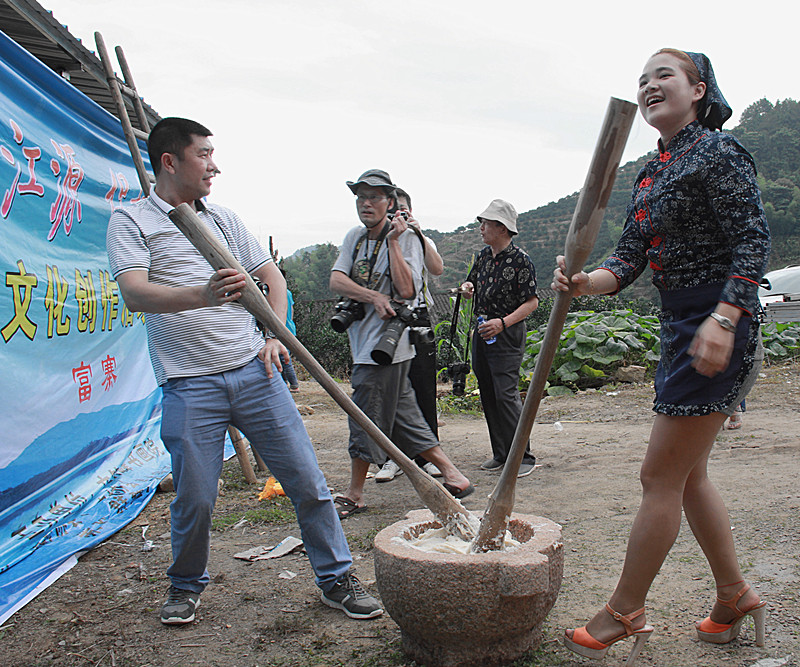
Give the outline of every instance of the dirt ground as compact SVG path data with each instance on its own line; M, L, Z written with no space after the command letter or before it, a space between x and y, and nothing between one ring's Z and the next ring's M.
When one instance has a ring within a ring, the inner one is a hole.
M209 569L214 580L203 595L196 622L180 628L163 626L156 617L167 587L164 572L170 561L168 522L171 493L159 493L135 522L80 559L79 564L10 619L0 630L1 665L164 666L192 665L247 666L349 665L354 667L414 665L401 654L399 628L388 615L369 621L354 621L320 603L310 567L304 554L251 563L233 558L236 553L300 533L285 512L252 512L283 505L255 499L259 489L245 484L235 459L226 464L224 493L218 502ZM800 487L797 480L800 449L800 363L768 367L750 397L742 430L719 433L710 471L729 507L740 559L747 577L768 602L767 647L757 649L749 620L738 640L723 647L697 641L692 623L707 614L713 599L713 583L702 555L685 524L648 597L647 620L657 629L637 664L656 666L739 666L780 667L800 664ZM543 401L532 436L532 447L540 465L518 484L515 511L546 516L563 526L565 565L561 591L547 622L541 648L516 665L589 665L597 663L572 656L558 642L563 628L584 623L607 599L619 573L628 532L640 499L638 472L652 420L650 384L616 386ZM365 499L370 509L343 522L360 578L375 593L372 541L376 532L422 505L405 477L379 485L368 479ZM346 487L349 470L346 418L314 381L303 382L296 401L315 410L305 420L330 486L337 491ZM489 453L487 429L481 416L445 416L440 438L448 453L478 488L464 505L480 515L498 475L477 468ZM616 645L603 664L622 665L627 654L625 645ZM141 551L143 526L156 548ZM447 595L447 591L430 590L430 595Z

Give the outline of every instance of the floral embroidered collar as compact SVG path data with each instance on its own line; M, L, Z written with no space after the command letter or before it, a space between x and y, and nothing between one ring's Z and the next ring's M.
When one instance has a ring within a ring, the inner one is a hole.
M693 121L680 130L669 142L666 148L661 139L658 140L657 146L659 153L659 160L664 163L668 162L673 156L682 152L696 142L700 137L704 133L705 129L699 121Z

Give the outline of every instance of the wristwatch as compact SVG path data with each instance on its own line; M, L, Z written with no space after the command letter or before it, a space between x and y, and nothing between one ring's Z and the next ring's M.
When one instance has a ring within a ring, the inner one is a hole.
M737 327L732 321L732 320L716 312L712 311L709 316L716 321L723 329L732 333L736 333Z

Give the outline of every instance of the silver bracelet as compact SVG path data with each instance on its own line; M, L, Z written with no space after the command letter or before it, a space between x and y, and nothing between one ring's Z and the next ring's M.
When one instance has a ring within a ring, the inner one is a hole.
M712 311L709 316L716 321L723 329L732 333L736 333L738 327L733 323L731 319Z

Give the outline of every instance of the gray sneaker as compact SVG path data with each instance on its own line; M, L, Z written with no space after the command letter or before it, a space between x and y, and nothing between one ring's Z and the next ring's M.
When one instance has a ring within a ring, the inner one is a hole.
M200 594L189 590L177 588L171 584L168 595L168 598L161 609L160 618L161 622L165 624L184 624L192 622L195 618L195 611L200 604Z
M521 462L517 477L520 478L530 475L534 468L534 464L525 462Z
M378 600L369 594L358 579L352 573L347 573L336 582L330 591L321 593L321 601L330 607L342 610L348 616L355 619L370 619L381 615L383 611Z
M491 458L481 464L480 468L483 470L494 471L500 471L504 466L504 462L499 461L493 458Z

